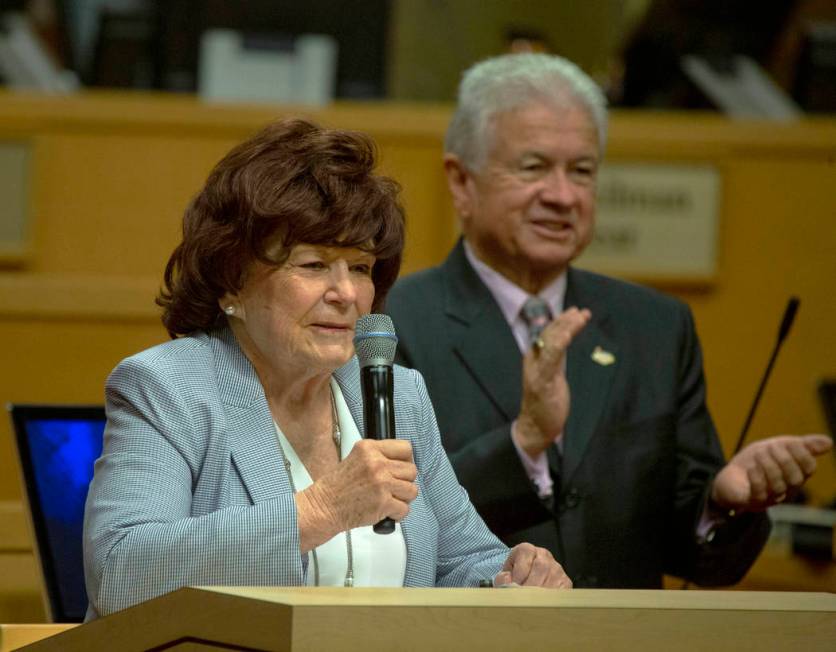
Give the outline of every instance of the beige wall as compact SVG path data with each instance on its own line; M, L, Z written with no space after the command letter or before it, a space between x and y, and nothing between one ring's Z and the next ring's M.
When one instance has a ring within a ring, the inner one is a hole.
M177 240L180 213L216 159L234 143L277 115L296 113L293 109L208 107L188 98L94 95L55 99L0 94L0 140L23 141L32 147L31 197L32 240L28 252L6 259L0 270L0 402L101 403L105 375L123 357L165 339L153 300L167 256ZM667 288L692 305L705 352L710 404L727 451L731 447L765 365L787 296L797 293L803 302L797 323L780 358L749 437L755 438L775 433L823 431L825 425L813 392L819 377L836 375L836 220L836 122L822 120L787 126L734 123L715 116L635 113L615 113L608 157L620 161L689 161L717 165L723 183L719 275L710 285ZM405 271L412 271L441 261L455 238L456 229L439 165L441 137L449 114L448 106L397 105L341 105L314 114L321 122L371 132L381 147L383 170L401 180L410 223ZM17 500L20 494L8 419L0 419L0 499ZM832 498L836 484L833 456L828 456L809 488L817 502Z

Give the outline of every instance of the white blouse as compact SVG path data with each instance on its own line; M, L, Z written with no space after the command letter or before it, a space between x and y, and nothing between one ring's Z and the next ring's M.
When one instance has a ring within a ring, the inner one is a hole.
M375 534L371 525L351 529L350 544L345 532L341 532L315 549L315 554L309 553L309 560L306 584L311 586L316 585L317 574L320 586L343 586L347 574L349 544L352 552L353 586L398 587L403 586L406 562L406 547L400 524L398 522L393 533L386 535ZM340 460L345 459L361 436L336 381L332 377L331 386L335 401L341 435ZM311 477L282 431L276 423L277 435L286 459L289 463L291 475L296 492L302 491L312 484Z

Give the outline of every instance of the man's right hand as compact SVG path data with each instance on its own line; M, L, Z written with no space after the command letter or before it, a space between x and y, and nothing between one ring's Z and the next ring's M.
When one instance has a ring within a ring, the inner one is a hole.
M534 347L525 354L523 361L523 390L521 409L512 433L517 443L530 457L535 458L548 448L563 431L569 413L570 403L570 393L565 374L565 355L571 341L586 325L592 317L589 310L572 307L565 311L541 332L542 347Z
M494 587L511 586L526 586L570 589L574 585L560 564L555 560L550 551L544 548L536 547L528 543L522 543L513 547L502 569L494 579Z

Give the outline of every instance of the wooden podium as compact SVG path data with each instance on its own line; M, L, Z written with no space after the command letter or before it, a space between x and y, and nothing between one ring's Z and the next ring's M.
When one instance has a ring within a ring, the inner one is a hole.
M31 651L152 650L254 650L287 651L450 650L672 650L833 650L836 643L836 595L828 593L579 590L565 591L534 589L402 589L231 587L188 587L101 619L51 636L24 648Z

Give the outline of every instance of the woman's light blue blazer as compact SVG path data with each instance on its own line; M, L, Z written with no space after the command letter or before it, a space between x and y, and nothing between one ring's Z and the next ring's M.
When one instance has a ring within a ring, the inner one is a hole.
M260 381L228 328L169 341L126 359L113 371L106 384L107 423L102 457L97 461L86 504L84 528L85 579L90 603L88 619L119 610L186 585L305 585L307 555L300 554L295 502L278 443L273 421ZM397 437L411 442L418 473L419 493L402 525L407 551L404 586L476 586L480 579L493 578L505 560L509 551L486 527L456 479L442 446L433 410L420 373L395 366L394 396ZM334 374L361 434L364 429L359 367L355 357Z

